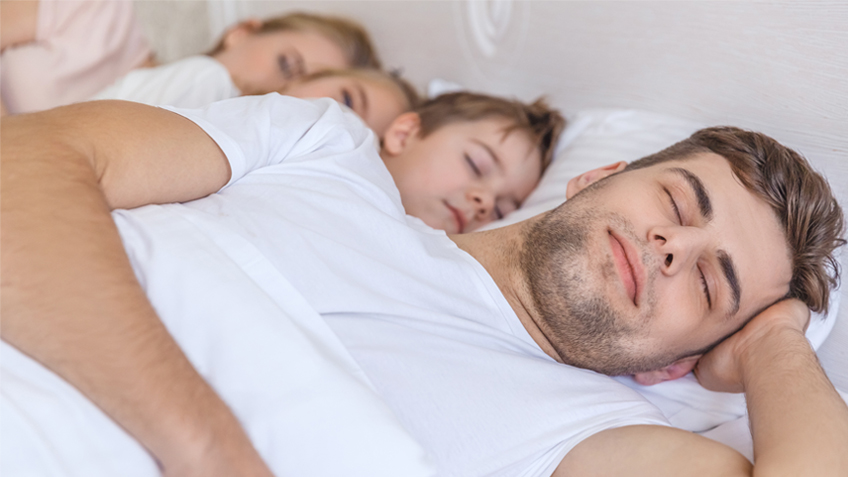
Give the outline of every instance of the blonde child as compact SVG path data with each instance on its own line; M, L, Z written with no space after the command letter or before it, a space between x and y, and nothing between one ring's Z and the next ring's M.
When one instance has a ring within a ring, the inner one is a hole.
M205 55L197 55L156 67L136 69L89 99L122 99L151 104L192 108L201 107L216 101L249 94L263 94L284 89L294 80L325 70L351 68L377 68L380 64L367 32L355 22L341 18L303 13L294 13L263 21L254 19L243 21L227 31L214 49Z
M418 94L412 85L398 75L380 70L359 68L355 69L322 71L292 82L280 91L281 94L303 98L329 97L350 108L359 115L368 126L380 137L396 117L418 106L420 99Z
M381 66L369 37L362 26L350 20L330 16L295 13L263 21L247 20L228 30L214 50L207 55L196 56L157 67L134 15L131 2L116 0L41 0L37 2L0 2L2 26L2 57L1 80L3 115L31 112L89 99L153 95L143 102L190 107L199 107L214 101L244 94L266 93L282 89L292 80L321 70L354 67L374 68ZM166 81L154 89L146 86L152 72Z

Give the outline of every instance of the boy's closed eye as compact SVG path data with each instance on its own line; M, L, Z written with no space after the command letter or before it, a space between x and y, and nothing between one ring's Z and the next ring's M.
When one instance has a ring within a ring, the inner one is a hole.
M483 175L480 168L475 161L469 154L465 154L464 157L475 176L480 177Z

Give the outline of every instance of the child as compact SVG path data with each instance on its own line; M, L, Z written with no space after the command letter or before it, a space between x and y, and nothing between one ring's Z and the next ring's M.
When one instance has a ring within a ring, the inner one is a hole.
M544 170L550 163L556 142L565 125L565 119L540 98L531 104L473 93L453 93L442 95L395 119L384 135L381 155L399 190L406 214L418 217L431 227L454 233L470 232L517 209L538 183Z
M352 21L340 18L302 13L294 13L265 21L247 20L230 29L208 55L193 56L154 68L136 69L89 99L123 99L151 104L192 108L201 107L215 101L250 94L263 94L284 89L295 79L329 69L342 69L352 67L377 68L380 64L368 35L362 27Z
M230 29L209 56L196 56L155 68L146 42L134 17L131 2L108 0L99 2L42 0L38 2L2 2L3 20L2 92L4 111L13 114L36 111L93 98L100 99L155 93L148 103L200 107L214 101L244 94L265 93L282 89L291 79L325 69L355 67L379 67L379 61L367 33L361 26L349 20L328 16L295 13L263 21L247 20ZM151 73L173 75L173 81L153 89L144 86ZM159 73L160 67L170 73Z
M377 133L378 137L382 137L386 129L397 116L418 106L420 100L417 92L407 81L395 74L385 72L375 69L349 69L347 70L329 70L313 74L291 83L278 92L285 95L304 98L330 97L350 108L359 115L368 126Z

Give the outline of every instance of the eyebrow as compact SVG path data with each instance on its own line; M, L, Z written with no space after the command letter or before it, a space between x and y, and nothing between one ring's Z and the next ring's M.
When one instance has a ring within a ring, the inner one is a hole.
M719 250L717 254L722 271L731 289L733 297L733 306L729 316L735 315L738 311L740 307L741 295L741 289L740 285L734 264L730 256L723 250Z
M472 141L476 143L485 149L490 155L493 159L496 165L499 169L503 170L503 164L500 159L495 153L494 150L485 143L477 139L472 139Z
M708 193L703 183L699 177L690 171L683 168L672 168L670 171L681 176L688 184L697 199L699 211L704 220L708 222L712 220L713 214L712 204ZM740 307L741 297L741 287L733 260L727 252L723 250L717 250L717 257L724 276L731 290L733 301L732 309L728 316L736 315Z
M683 177L692 189L697 199L699 210L702 217L708 222L712 219L712 214L713 212L711 200L702 181L694 173L682 168L672 168L671 171Z

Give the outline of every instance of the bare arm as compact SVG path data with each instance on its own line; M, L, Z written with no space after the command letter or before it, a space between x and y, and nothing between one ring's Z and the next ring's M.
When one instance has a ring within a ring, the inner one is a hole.
M270 475L232 413L190 364L162 324L136 280L110 214L110 209L156 202L184 201L206 195L220 188L229 178L229 166L215 143L193 123L171 112L132 103L101 102L76 105L41 113L4 119L0 131L2 170L2 338L67 379L135 437L157 458L167 475Z
M746 392L754 440L755 462L754 467L737 452L721 444L683 430L651 426L633 426L603 431L583 441L564 458L553 476L788 476L834 477L848 475L848 408L826 377L803 333L810 312L799 301L791 300L773 306L754 319L749 325L704 357L698 365L697 374L704 386L717 391Z

